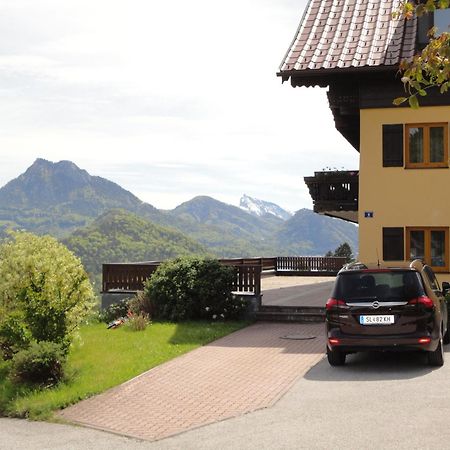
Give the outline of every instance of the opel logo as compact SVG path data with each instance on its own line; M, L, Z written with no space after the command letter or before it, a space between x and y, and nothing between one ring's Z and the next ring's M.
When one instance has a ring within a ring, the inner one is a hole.
M378 301L374 301L372 304L373 309L378 309L380 305Z

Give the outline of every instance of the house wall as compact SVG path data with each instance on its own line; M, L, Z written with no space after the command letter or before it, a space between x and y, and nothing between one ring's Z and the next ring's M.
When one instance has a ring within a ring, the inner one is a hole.
M407 169L400 167L382 167L382 124L445 122L450 121L450 106L439 107L422 107L417 110L406 108L365 109L360 112L361 123L359 193L359 259L364 262L383 262L382 258L383 252L382 227L433 226L450 226L450 168L420 169ZM450 274L438 274L439 281L450 280ZM365 212L373 212L373 218L365 218ZM391 265L397 263L390 261Z

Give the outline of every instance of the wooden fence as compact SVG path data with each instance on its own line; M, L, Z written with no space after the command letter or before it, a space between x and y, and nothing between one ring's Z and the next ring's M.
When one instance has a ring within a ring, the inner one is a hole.
M232 289L233 292L240 293L250 293L256 296L260 296L261 292L261 275L262 269L261 265L243 264L235 266L236 270L236 274Z
M346 262L346 258L342 257L320 257L301 256L297 257L277 257L276 268L277 272L294 272L314 274L324 272L332 274L336 274L343 266Z
M103 264L102 277L102 292L106 293L111 291L118 292L135 292L142 289L145 282L159 266L160 262L152 261L154 262L133 263L123 264L119 263L111 264Z
M232 291L240 293L252 293L258 297L261 293L261 272L266 271L274 271L278 275L297 273L303 275L332 275L337 273L345 263L345 258L333 257L273 257L269 258L233 258L219 260L224 264L234 266L236 270L236 276ZM150 262L103 264L102 293L135 292L142 289L146 279L150 277L159 265L159 261L148 261Z
M241 265L258 265L262 267L262 271L276 270L277 266L277 257L273 257L261 258L238 258L220 259L220 263L224 264L236 266Z

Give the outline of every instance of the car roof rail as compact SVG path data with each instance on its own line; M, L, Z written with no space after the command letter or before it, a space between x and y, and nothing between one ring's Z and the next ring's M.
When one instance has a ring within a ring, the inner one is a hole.
M363 270L367 269L367 266L364 264L360 262L351 262L353 263L348 263L343 266L341 270L345 271L350 270Z

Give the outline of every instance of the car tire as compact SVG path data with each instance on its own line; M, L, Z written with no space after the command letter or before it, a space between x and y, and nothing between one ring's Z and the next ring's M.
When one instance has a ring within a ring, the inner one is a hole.
M338 350L337 349L331 350L330 350L327 345L327 357L328 361L331 366L341 366L345 364L346 357L345 353Z
M429 365L437 367L440 367L444 365L444 355L443 344L443 340L442 336L441 336L437 347L435 351L431 352L429 352L428 357L428 361Z

